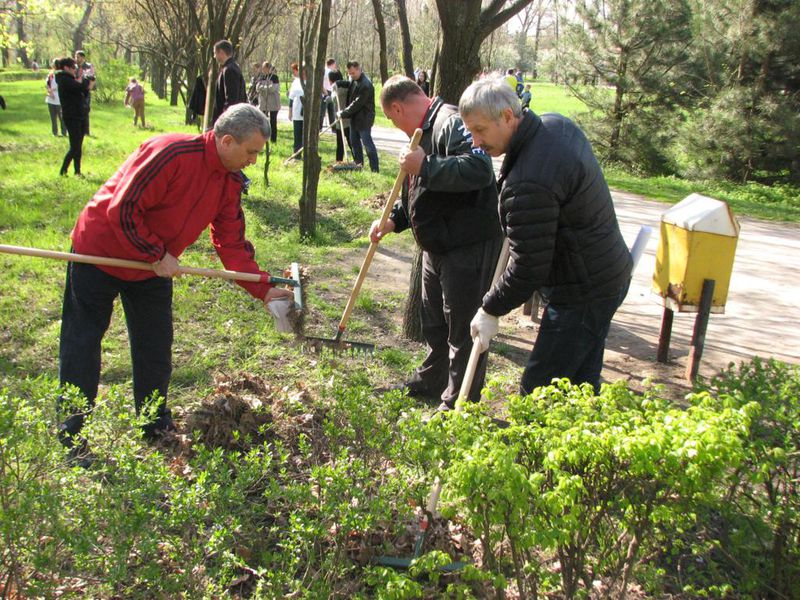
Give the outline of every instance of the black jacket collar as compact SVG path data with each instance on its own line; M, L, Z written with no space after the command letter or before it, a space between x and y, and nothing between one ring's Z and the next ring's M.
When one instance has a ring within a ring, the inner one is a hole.
M500 170L500 176L498 180L499 187L513 168L514 164L528 140L534 137L542 122L539 116L529 109L524 109L518 126L512 137Z

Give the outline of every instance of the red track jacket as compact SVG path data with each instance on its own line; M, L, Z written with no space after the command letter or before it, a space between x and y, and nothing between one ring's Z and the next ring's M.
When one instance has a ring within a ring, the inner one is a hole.
M226 269L269 275L260 270L254 258L254 247L245 238L245 223L241 204L242 176L229 171L223 166L216 149L214 135L211 130L203 135L169 134L154 137L144 142L100 189L84 208L72 233L74 251L78 253L144 261L152 263L162 258L167 251L177 258L210 225L211 240ZM143 280L157 275L148 271L98 266L113 277L131 281ZM263 299L271 286L267 283L237 282L256 298Z

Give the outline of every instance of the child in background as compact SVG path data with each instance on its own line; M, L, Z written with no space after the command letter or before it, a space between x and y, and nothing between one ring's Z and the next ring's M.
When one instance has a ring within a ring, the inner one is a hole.
M530 108L530 104L532 97L531 88L531 84L526 84L523 92L521 95L521 106L523 109Z

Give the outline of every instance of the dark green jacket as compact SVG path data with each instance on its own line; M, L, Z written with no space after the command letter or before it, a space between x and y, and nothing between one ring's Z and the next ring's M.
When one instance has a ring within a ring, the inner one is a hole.
M457 107L446 104L437 96L432 103L422 123L423 135L421 145L426 154L419 176L407 178L402 196L395 205L390 217L395 223L395 232L411 227L418 243L425 251L442 254L458 247L488 240L501 234L498 211L498 196L491 158L480 149L472 147L472 139L457 112Z

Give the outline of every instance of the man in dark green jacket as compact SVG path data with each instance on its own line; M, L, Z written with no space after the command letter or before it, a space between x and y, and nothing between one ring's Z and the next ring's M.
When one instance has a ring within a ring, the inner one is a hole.
M458 107L475 143L493 156L506 155L500 171L500 218L511 248L509 266L487 294L470 327L485 351L498 329L498 317L511 311L539 291L548 300L537 338L522 377L521 392L526 395L536 387L549 384L553 378L568 378L574 383L591 383L598 392L605 342L614 313L625 298L631 277L632 259L621 235L608 185L585 135L572 121L558 114L537 115L520 107L519 100L502 78L476 81L463 94Z
M497 203L497 192L491 159L479 148L474 147L455 106L445 104L440 98L429 99L415 82L405 76L395 75L385 82L381 95L381 105L387 117L411 138L416 127L424 130L420 147L412 152L406 147L400 154L400 166L411 175L404 187L401 200L397 202L383 229L378 229L379 221L374 222L369 235L373 241L378 241L391 231L399 232L410 227L423 252L423 300L422 319L423 333L429 348L427 357L408 382L402 385L411 395L439 396L442 400L441 411L453 408L459 392L471 349L469 320L478 308L491 280L502 242ZM479 401L486 370L486 354L480 363L469 394L469 400Z

